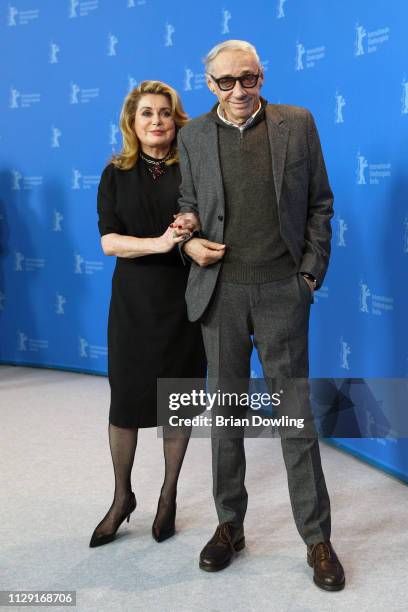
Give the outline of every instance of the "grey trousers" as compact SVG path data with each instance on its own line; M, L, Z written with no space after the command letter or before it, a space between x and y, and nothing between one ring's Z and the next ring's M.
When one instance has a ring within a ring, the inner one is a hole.
M253 346L250 335L253 336L265 378L294 377L307 378L309 374L308 347L309 318L312 293L303 277L298 273L288 278L261 284L241 284L226 282L218 282L211 301L202 319L202 329L208 364L208 376L214 386L219 380L234 379L248 379L250 375L250 359ZM322 469L319 446L317 437L281 437L281 443L287 474L289 492L295 524L305 544L313 544L330 539L331 525L330 502ZM227 438L212 436L213 493L219 522L231 522L237 526L243 523L247 507L248 497L245 485L246 460L243 437Z

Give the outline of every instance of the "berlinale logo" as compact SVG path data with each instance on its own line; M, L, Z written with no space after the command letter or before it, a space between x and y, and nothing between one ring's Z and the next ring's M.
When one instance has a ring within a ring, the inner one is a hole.
M77 274L83 274L83 270L82 267L84 263L85 260L84 259L80 254L75 254L74 257L74 273Z
M89 357L88 352L89 342L85 339L81 337L79 337L79 356L85 358Z
M56 314L61 315L65 314L64 306L66 302L66 298L62 295L57 293L56 296L56 302L55 306L56 310Z
M297 42L296 44L296 48L295 67L296 71L304 70L303 57L306 51L305 46L301 43Z
M337 221L338 225L337 238L337 246L340 247L346 247L345 237L345 233L348 229L348 226L344 219L340 218L339 217Z
M360 56L365 54L365 51L363 43L366 36L367 36L367 32L365 28L362 26L358 24L356 24L355 29L356 33L355 44L355 56Z
M21 173L18 171L14 170L11 174L12 174L12 185L11 189L14 191L21 190L20 182L23 178Z
M278 0L277 13L277 18L280 19L285 17L284 6L284 5L286 2L286 0Z
M345 97L337 92L336 91L335 98L335 123L344 123L343 109L346 104Z
M110 124L109 134L110 132L109 143L112 147L113 146L118 144L117 137L118 132L119 134L119 129L117 125L112 122Z
M60 49L59 45L53 42L50 43L49 62L51 64L55 64L59 63L58 56Z
M22 351L27 351L27 345L28 337L24 332L18 331L18 346L17 350Z
M17 26L17 23L16 18L18 14L18 10L14 7L10 5L9 4L8 10L9 8L8 15L8 26L10 27Z
M194 76L194 72L189 68L185 68L185 72L183 90L186 91L191 91L192 87L191 83Z
M368 162L366 158L359 152L358 151L357 158L357 168L356 173L357 177L357 184L360 185L364 185L367 183L366 179L365 172L368 167Z
M341 337L340 340L340 367L343 369L349 370L350 368L349 362L348 358L351 353L351 348L349 344Z
M20 252L16 251L15 254L15 260L14 271L22 272L23 270L23 262L25 258L23 254Z
M60 138L62 134L61 130L58 128L52 125L51 130L51 148L60 148Z
M20 92L12 86L10 89L9 106L10 109L19 108L19 100L21 96Z
M223 9L222 12L221 30L221 34L226 34L230 33L229 22L230 21L232 17L231 12L227 9Z
M108 38L108 50L107 55L111 57L116 55L116 46L118 42L118 38L114 35L109 33Z
M58 211L54 209L53 224L52 230L55 232L60 232L62 231L61 222L64 218L62 214Z
M80 180L82 177L82 175L80 171L76 169L72 169L72 179L71 188L74 190L80 190L81 188Z
M359 304L360 304L359 308L360 312L367 313L369 313L368 303L367 299L371 296L371 292L367 284L362 281L360 281L360 291Z
M175 33L175 29L173 25L169 23L165 23L165 39L164 46L169 47L174 45L173 38L173 34Z
M402 83L402 96L401 101L402 105L401 110L402 114L408 114L408 82L405 76L404 77Z
M404 225L403 244L403 252L408 254L408 215L407 215L404 220Z

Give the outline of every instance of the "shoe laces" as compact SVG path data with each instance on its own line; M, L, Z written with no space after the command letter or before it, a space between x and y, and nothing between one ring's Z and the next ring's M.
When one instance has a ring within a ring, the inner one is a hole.
M230 547L233 548L233 544L230 531L230 524L228 523L224 523L218 526L213 538L214 544L217 540L221 540L224 544L229 544Z
M320 562L331 558L331 552L329 544L325 542L321 542L317 544L312 546L311 551L311 555L319 558Z

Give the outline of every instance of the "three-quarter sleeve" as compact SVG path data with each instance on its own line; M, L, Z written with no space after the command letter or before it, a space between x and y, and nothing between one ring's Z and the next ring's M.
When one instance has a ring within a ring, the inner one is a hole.
M103 171L98 188L97 200L98 226L101 237L106 234L113 233L124 234L124 227L116 213L115 196L115 187L114 166L110 164Z

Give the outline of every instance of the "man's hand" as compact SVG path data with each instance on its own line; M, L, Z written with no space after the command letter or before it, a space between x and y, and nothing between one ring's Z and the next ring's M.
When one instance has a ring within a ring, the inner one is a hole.
M206 267L221 260L225 253L226 245L199 238L193 238L186 242L182 249L191 259L201 267Z
M186 229L190 230L191 232L195 231L199 231L201 229L201 225L200 221L198 217L195 213L180 213L173 215L174 221L171 226L175 228L181 229L185 230Z
M315 287L315 286L312 280L311 280L307 277L303 275L302 276L305 281L306 281L309 286L310 290L311 288L312 293L314 293Z

